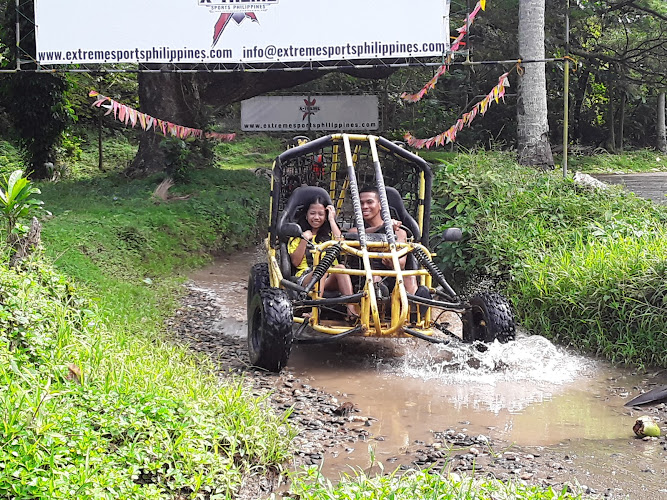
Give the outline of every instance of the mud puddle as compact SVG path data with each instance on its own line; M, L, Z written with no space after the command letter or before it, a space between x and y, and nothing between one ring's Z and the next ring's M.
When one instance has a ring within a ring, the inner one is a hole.
M663 498L667 496L667 447L663 440L647 442L632 438L632 426L637 416L645 413L659 417L664 430L667 419L665 408L637 412L622 405L649 383L667 384L665 373L653 377L641 376L558 348L542 337L520 334L516 341L503 345L495 344L483 353L469 345L437 346L414 340L348 339L338 344L295 346L286 371L279 377L254 373L263 386L275 391L279 410L297 405L294 422L304 425L299 456L321 466L324 474L333 479L351 468L367 469L373 457L391 471L399 465L425 468L435 463L429 459L445 444L448 452L435 454L463 465L458 470L476 469L502 477L513 477L545 484L580 483L584 490L616 498ZM249 267L258 260L259 252L247 252L220 261L192 276L192 287L213 302L220 313L212 317L209 329L219 336L232 338L237 360L243 356L246 286ZM355 408L350 417L327 419L333 407L348 402ZM322 410L319 415L307 414L308 406ZM480 457L469 453L484 444ZM333 428L329 434L321 434L323 426Z

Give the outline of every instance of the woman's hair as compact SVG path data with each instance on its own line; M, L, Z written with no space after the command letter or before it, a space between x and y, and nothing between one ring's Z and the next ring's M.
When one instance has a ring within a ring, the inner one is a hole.
M312 204L320 204L325 207L330 203L322 195L317 195L302 206L304 207L300 210L300 214L297 221L302 229L302 231L313 230L307 220L307 214ZM325 221L319 230L316 239L317 243L331 239L332 230L325 210Z

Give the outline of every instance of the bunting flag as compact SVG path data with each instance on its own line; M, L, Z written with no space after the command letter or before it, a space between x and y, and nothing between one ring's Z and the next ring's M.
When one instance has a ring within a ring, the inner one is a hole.
M414 94L403 93L401 96L402 99L409 102L417 102L423 98L429 90L433 89L441 76L447 72L454 58L455 53L460 50L461 46L465 45L464 39L480 10L485 10L486 0L480 0L471 13L467 16L465 25L457 29L459 34L454 40L451 45L450 52L447 56L444 64L439 67L434 76L418 93Z
M455 141L457 134L465 127L470 127L471 123L479 114L484 115L488 110L493 100L497 103L504 99L506 88L510 86L508 77L511 70L499 78L498 84L484 97L484 99L475 104L471 111L464 114L458 119L456 123L447 130L436 136L425 139L418 139L407 133L404 137L409 146L419 149L429 149L433 146L442 146Z
M190 137L212 139L220 141L231 141L235 139L236 134L233 133L227 134L212 132L205 132L200 129L196 129L175 124L164 120L158 119L129 107L103 95L92 89L88 96L96 99L92 106L106 109L105 116L113 114L114 119L134 128L138 123L142 130L148 131L152 128L154 132L158 132L167 137L177 137L181 139L186 139Z

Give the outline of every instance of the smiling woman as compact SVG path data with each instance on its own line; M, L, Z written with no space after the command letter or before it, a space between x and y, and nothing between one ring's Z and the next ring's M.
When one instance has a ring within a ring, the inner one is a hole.
M299 224L303 231L300 237L292 237L288 243L288 250L293 267L296 268L297 284L302 285L307 285L313 277L313 264L312 255L308 248L311 242L322 242L334 239L341 239L342 233L335 219L335 209L329 200L321 196L317 196L304 205L307 207L299 218ZM343 274L332 274L326 273L321 282L320 296L324 295L325 290L336 290L345 295L352 295L353 289L350 276ZM349 317L355 317L359 315L355 305L350 304L347 307ZM333 267L342 268L343 266L334 260Z

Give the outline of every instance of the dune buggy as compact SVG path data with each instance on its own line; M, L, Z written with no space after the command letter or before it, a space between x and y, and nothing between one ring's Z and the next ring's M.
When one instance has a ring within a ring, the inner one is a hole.
M514 318L508 301L496 292L482 292L464 301L456 294L432 259L429 242L432 172L428 163L399 144L380 137L365 135L334 134L309 141L304 137L295 138L295 145L277 157L273 164L269 228L266 244L266 261L253 266L250 273L247 298L248 346L251 364L277 373L286 365L293 342L327 342L350 336L383 337L413 337L436 343L448 342L448 324L439 322L441 311L452 311L462 317L463 342L504 342L513 339L515 331ZM301 237L303 230L296 221L316 194L333 204L343 239L308 244L313 264L312 278L306 286L298 284L287 248L289 239ZM382 220L385 227L384 234L365 232L359 190L362 185L374 185L379 193ZM351 276L354 293L349 295L326 291L320 295L320 282L327 273L345 273ZM407 276L413 276L427 293L409 294L405 285ZM448 228L440 238L444 241L455 241L461 239L461 229ZM400 221L408 241L398 241L392 228L392 219ZM346 312L346 304L357 304L360 317L350 319ZM388 267L372 265L378 258L391 263ZM345 266L331 266L336 260Z

